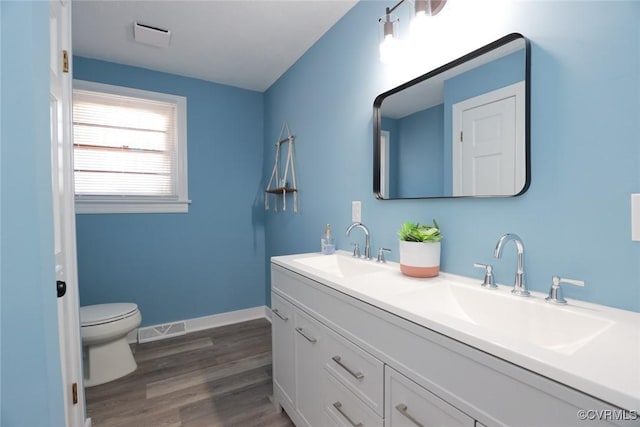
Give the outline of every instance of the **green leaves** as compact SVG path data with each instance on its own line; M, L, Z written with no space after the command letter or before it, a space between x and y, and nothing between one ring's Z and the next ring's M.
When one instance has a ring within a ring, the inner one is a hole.
M415 223L407 222L403 223L401 228L398 232L400 240L412 242L438 242L442 240L439 227L435 219L434 218L433 225Z

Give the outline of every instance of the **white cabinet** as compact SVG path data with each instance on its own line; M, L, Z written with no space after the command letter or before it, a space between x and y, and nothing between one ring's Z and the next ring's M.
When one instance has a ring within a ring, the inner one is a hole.
M272 292L271 296L272 304L272 333L274 401L283 408L298 427L318 427L325 424L325 417L323 403L323 388L325 372L323 368L325 352L324 348L326 328L317 321L277 293Z
M580 410L590 410L619 415L622 411L602 401L440 334L276 264L272 264L272 306L294 320L295 328L279 330L292 324L273 316L274 398L287 412L297 426L319 427L384 425L390 427L424 425L495 427L517 426L582 427L584 423L578 416ZM639 420L623 420L619 419L591 419L588 426L640 426Z
M475 420L465 414L430 392L388 366L385 366L385 384L386 414L385 427L410 427L433 426L460 427L474 427Z
M294 354L294 312L292 304L288 302L278 295L272 292L272 336L274 397L287 409L294 408L295 388L294 366L295 361Z
M323 381L323 371L322 366L324 339L323 328L321 324L300 310L296 308L294 317L295 321L295 368L296 398L296 409L303 426L314 427L321 426L324 418L322 404L321 385Z
M276 402L284 408L298 427L370 426L383 427L383 363L334 332L277 293L272 293L272 316L274 395Z

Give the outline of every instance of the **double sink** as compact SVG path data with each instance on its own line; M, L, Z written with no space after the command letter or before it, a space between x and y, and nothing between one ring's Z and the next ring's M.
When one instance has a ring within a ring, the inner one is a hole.
M546 303L543 298L521 298L510 296L508 287L500 287L494 291L489 291L452 275L444 274L434 279L414 279L399 275L398 266L390 264L381 264L350 257L345 253L340 252L332 255L297 258L295 262L312 268L324 275L333 276L338 279L350 278L354 288L387 288L384 297L385 301L417 315L432 315L436 313L490 332L507 336L515 340L525 340L531 344L566 354L571 354L613 326L614 321L571 306L560 307Z
M640 410L640 314L596 304L574 300L565 305L551 304L545 301L546 294L532 291L530 297L524 298L512 295L510 286L498 285L497 289L487 290L481 286L482 279L465 277L442 272L437 278L417 279L402 275L397 262L380 263L354 258L344 250L331 255L309 253L275 257L279 264L319 283L487 353L627 409Z

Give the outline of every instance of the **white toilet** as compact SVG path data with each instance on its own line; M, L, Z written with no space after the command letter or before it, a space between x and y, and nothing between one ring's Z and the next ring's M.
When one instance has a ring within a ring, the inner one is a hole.
M117 379L134 371L137 367L130 347L127 341L127 335L141 324L141 315L136 304L132 303L110 303L106 304L91 305L80 307L81 332L83 351L84 377L84 386L89 387L105 383Z

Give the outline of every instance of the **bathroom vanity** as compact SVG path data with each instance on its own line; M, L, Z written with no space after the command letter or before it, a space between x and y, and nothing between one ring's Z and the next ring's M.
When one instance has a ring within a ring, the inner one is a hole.
M334 255L306 254L273 257L271 263L273 343L274 399L298 426L387 426L529 426L640 425L636 410L640 410L640 314L574 301L563 307L544 303L544 295L533 292L530 298L513 297L504 285L493 291L480 288L480 280L443 273L435 279L413 279L402 275L396 263L381 264L352 258L341 250Z

